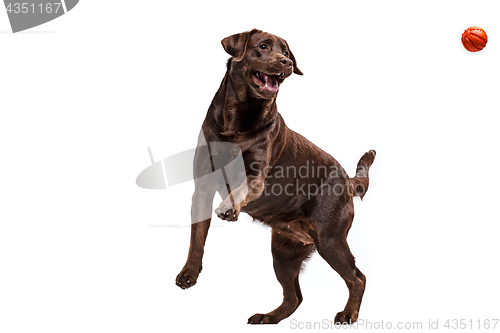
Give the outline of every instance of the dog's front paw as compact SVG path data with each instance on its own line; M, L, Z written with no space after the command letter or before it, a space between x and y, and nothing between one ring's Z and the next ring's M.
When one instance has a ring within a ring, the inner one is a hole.
M221 204L215 211L218 217L222 219L222 220L233 221L237 221L240 211L240 209L236 208L235 209L229 201L229 205L225 199Z
M279 321L277 317L276 316L272 316L265 314L255 314L248 319L248 324L277 324Z
M335 317L335 323L346 324L351 324L357 321L358 317L358 312L353 312L344 311L337 313L337 315Z
M195 285L200 271L201 271L201 266L198 271L192 269L188 267L184 267L181 272L180 272L176 278L176 285L183 289L186 289L191 287Z

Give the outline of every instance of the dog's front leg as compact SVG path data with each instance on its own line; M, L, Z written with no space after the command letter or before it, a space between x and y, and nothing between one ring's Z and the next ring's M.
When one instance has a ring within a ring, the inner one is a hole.
M265 186L265 182L267 166L261 169L262 171L247 177L245 182L230 193L228 196L215 211L219 218L229 221L236 221L242 208L250 202L259 198L263 193Z
M176 283L181 289L186 289L196 284L200 272L202 268L202 259L204 252L204 247L210 225L213 207L213 199L217 188L223 186L223 180L217 173L213 173L212 165L210 161L210 154L207 145L204 144L204 134L200 131L200 137L194 160L194 175L195 190L192 198L191 215L191 235L189 251L187 260L183 268L176 278Z
M196 284L200 272L202 268L202 259L204 252L204 247L211 221L211 217L213 206L212 204L215 192L209 190L196 188L193 195L191 213L191 237L188 258L183 268L176 278L176 283L181 289L186 289Z

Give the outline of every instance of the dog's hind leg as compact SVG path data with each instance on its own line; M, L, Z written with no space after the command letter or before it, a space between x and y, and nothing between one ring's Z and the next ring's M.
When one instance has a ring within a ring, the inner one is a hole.
M274 324L289 316L295 311L302 301L302 296L299 284L298 278L302 262L307 259L314 247L312 244L305 245L301 242L299 242L280 234L275 230L273 230L272 237L272 245L273 265L276 276L283 289L283 302L278 308L266 314L256 314L248 319L248 324Z
M318 252L328 263L344 280L349 290L349 298L344 310L336 315L335 319L335 323L345 323L350 324L357 321L359 311L366 284L366 278L355 265L355 259L350 250L346 240L347 234L352 222L354 216L352 202L344 205L339 214L336 214L336 220L322 224L318 224L317 237L315 242Z

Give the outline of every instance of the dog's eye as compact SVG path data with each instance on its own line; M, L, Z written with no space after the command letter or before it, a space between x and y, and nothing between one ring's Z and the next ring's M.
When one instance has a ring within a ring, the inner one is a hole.
M288 57L289 56L289 52L285 51L287 52L282 53L284 54L284 56Z
M260 49L264 50L267 49L267 45L266 44L262 44L261 46L260 44Z

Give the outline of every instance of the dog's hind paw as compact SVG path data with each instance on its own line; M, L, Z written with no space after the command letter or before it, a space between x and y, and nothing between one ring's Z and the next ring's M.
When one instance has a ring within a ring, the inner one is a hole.
M335 317L335 323L346 324L351 324L357 321L358 317L358 312L353 312L344 311L337 313L337 315Z
M276 316L272 316L265 314L255 314L248 319L248 324L275 324L279 322L278 318Z

